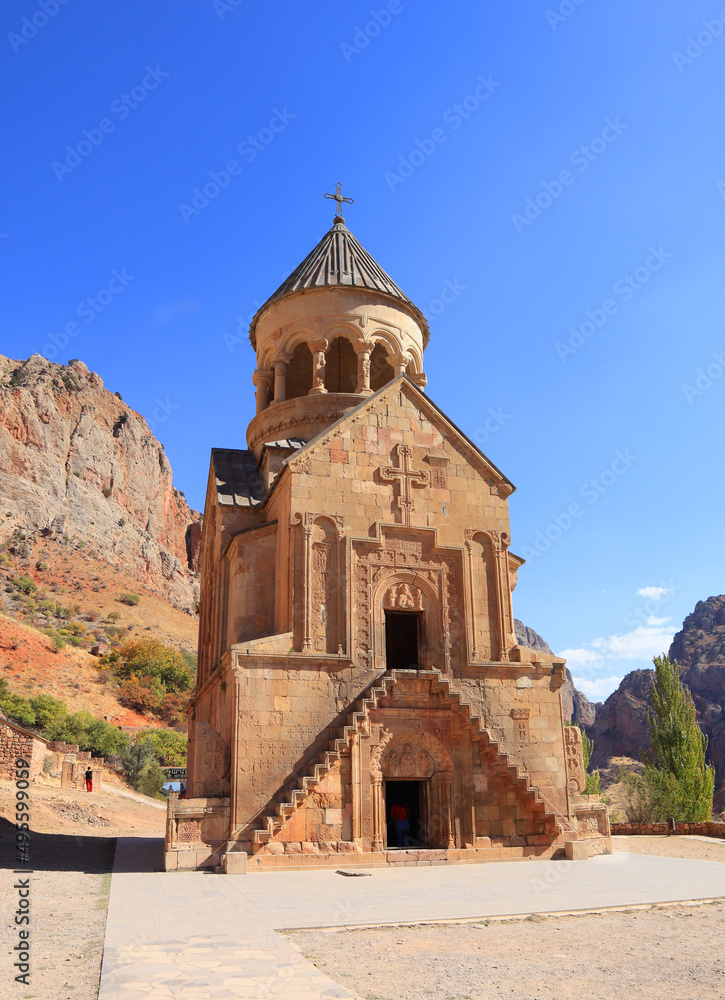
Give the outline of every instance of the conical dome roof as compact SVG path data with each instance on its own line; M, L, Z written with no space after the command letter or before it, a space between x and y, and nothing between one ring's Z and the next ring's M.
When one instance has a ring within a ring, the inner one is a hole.
M256 348L256 324L261 313L273 302L285 296L313 288L340 286L371 290L386 295L403 303L413 314L423 331L425 345L429 338L428 325L421 312L403 292L358 241L338 215L332 227L312 251L257 311L250 327L251 345Z

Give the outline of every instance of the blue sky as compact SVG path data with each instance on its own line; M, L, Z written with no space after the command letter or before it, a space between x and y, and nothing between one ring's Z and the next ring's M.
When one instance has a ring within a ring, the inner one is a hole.
M515 614L567 655L584 691L594 698L608 694L621 676L663 650L697 601L722 591L724 474L720 441L725 397L724 272L725 164L724 108L725 24L717 3L591 0L515 4L421 0L303 4L254 0L93 4L88 0L18 0L1 14L3 175L1 221L3 352L18 359L38 352L62 362L78 356L147 419L168 452L177 484L195 507L202 505L210 446L242 447L253 410L248 318L331 225L331 207L321 196L340 179L356 204L346 212L351 230L432 320L426 363L430 395L519 487L511 501L512 549L528 558L515 593ZM453 285L456 298L440 313L439 292Z

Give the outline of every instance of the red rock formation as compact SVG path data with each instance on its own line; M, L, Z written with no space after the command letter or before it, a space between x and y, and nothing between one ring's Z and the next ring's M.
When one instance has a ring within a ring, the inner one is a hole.
M181 608L192 610L195 602L195 570L191 571L187 549L187 529L201 518L173 486L171 468L161 445L152 435L144 419L115 396L104 389L102 379L77 360L68 366L54 364L35 354L25 362L0 358L0 542L17 528L84 543L85 549L119 567Z

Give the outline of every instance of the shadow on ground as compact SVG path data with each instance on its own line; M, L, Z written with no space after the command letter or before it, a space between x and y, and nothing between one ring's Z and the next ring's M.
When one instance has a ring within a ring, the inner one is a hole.
M38 833L31 830L27 864L18 864L15 847L15 826L7 819L0 817L0 868L29 868L34 871L72 871L101 874L113 871L117 840L134 839L138 848L132 852L122 851L123 863L114 870L128 872L151 872L163 869L163 853L164 841L160 838L125 838Z

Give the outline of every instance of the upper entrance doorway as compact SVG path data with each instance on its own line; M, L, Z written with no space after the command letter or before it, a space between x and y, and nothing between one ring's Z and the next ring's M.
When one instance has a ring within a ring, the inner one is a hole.
M420 642L421 616L417 613L411 612L385 611L386 669L417 669L420 665Z

